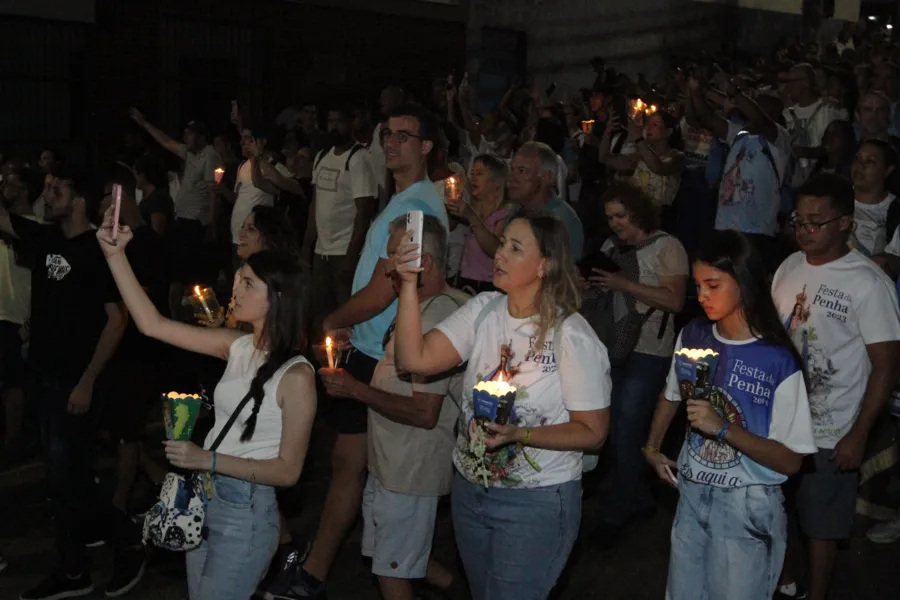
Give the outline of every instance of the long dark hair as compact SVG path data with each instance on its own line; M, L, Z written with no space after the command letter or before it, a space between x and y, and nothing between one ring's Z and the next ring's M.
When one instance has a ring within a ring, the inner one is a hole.
M252 414L247 420L240 440L245 442L251 439L254 433L258 415L264 395L264 386L287 361L300 353L298 349L303 337L304 311L303 304L306 288L303 270L294 257L287 253L271 250L263 250L249 257L246 263L253 272L267 287L268 310L260 337L265 342L266 360L259 368L251 382L247 395L253 399Z
M252 210L254 217L254 226L259 232L264 242L265 249L288 254L295 260L299 259L300 253L298 242L298 235L291 221L284 213L273 207L262 205L256 205Z
M733 277L738 284L744 315L752 335L773 346L783 347L790 352L805 377L805 366L801 357L788 334L772 299L767 269L760 254L744 234L734 230L713 231L699 251L695 261L705 263Z

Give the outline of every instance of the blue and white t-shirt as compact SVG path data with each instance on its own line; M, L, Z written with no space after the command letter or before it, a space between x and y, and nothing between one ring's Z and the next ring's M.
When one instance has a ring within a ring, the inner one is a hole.
M769 143L763 136L747 133L740 125L729 122L727 142L730 148L719 188L718 207L715 224L717 230L735 229L741 232L774 236L777 225L777 218L780 202L780 188L786 174L792 151L790 139L786 130L779 125L776 143Z
M433 183L427 179L414 184L405 190L393 196L385 208L375 219L369 228L353 280L351 292L355 294L369 284L379 259L388 259L387 246L391 232L391 222L412 210L422 210L425 215L435 216L448 228L448 217L443 199L438 194ZM373 358L380 360L384 354L383 341L385 333L396 316L397 308L396 298L386 309L374 317L353 327L351 335L351 343L353 347Z
M698 319L688 324L679 336L675 348L708 349L718 353L716 365L710 363L708 398L718 413L729 421L732 428L740 427L757 436L776 441L799 454L814 454L817 450L802 371L790 351L755 338L740 341L726 340L719 335L714 324ZM777 485L787 480L786 476L756 462L729 444L704 435L689 426L678 460L679 475L689 481L725 488L732 488L753 485ZM681 401L683 392L686 398L692 397L696 377L694 365L688 358L675 354L667 381L665 395L668 401Z

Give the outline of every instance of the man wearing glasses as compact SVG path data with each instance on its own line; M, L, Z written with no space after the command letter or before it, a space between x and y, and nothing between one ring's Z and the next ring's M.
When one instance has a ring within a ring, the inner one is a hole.
M819 453L810 457L797 482L796 503L800 526L809 543L808 599L825 600L839 543L850 536L855 509L859 470L869 432L885 407L897 379L900 350L900 312L893 283L875 263L847 245L854 226L854 191L849 181L839 175L823 173L812 177L798 192L797 212L791 222L801 250L788 257L776 272L773 283L773 297L786 326L805 363L814 432Z
M384 337L396 315L396 292L388 275L391 269L387 248L392 223L412 210L420 210L439 219L444 228L448 229L448 218L444 202L428 178L427 166L429 157L439 142L439 122L434 115L421 107L409 105L396 108L380 131L380 142L384 151L386 167L393 177L395 192L385 208L370 225L354 276L351 298L324 320L323 327L327 335L340 342L349 339L349 346L344 346L340 367L356 380L369 384L378 363L384 355ZM308 557L296 574L291 591L268 590L273 598L297 598L324 597L326 578L343 541L359 514L367 470L367 406L360 401L348 398L330 397L322 403L326 420L337 433L332 459L332 477L316 537Z

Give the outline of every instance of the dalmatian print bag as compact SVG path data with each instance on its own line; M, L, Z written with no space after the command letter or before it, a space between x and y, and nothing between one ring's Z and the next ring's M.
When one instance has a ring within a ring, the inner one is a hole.
M186 475L171 472L166 475L158 501L146 514L143 529L143 543L172 551L189 551L197 548L205 537L204 524L207 504L210 498L212 481L210 473L194 471ZM233 413L209 450L214 451L218 448L239 415L251 398L249 392Z

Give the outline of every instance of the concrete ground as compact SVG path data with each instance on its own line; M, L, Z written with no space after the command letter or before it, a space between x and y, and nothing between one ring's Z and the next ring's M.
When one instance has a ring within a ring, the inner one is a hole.
M653 517L632 526L617 546L605 553L585 541L573 557L565 584L559 595L560 600L597 598L631 600L661 600L664 596L668 554L668 537L676 499L674 492L659 490L658 509ZM42 482L42 465L38 462L33 462L0 474L0 508L5 518L0 519L0 550L9 561L9 567L0 574L0 600L11 600L45 575L53 560L51 510ZM900 542L885 547L870 543L861 536L866 523L859 522L859 533L841 553L835 576L832 600L895 600L900 597ZM317 427L305 473L297 491L299 513L291 519L292 528L303 535L313 535L328 484L330 437ZM371 576L359 556L360 527L356 527L334 567L329 589L330 600L377 600L379 596ZM187 598L183 561L180 555L158 552L153 555L143 581L127 597L136 600ZM444 508L439 515L434 553L438 560L457 570L449 511ZM102 598L102 587L110 575L111 559L109 550L102 547L90 551L94 562L93 574L98 590L92 597ZM589 531L596 518L599 492L585 501L583 531ZM108 456L97 461L101 474L108 473L112 462Z

